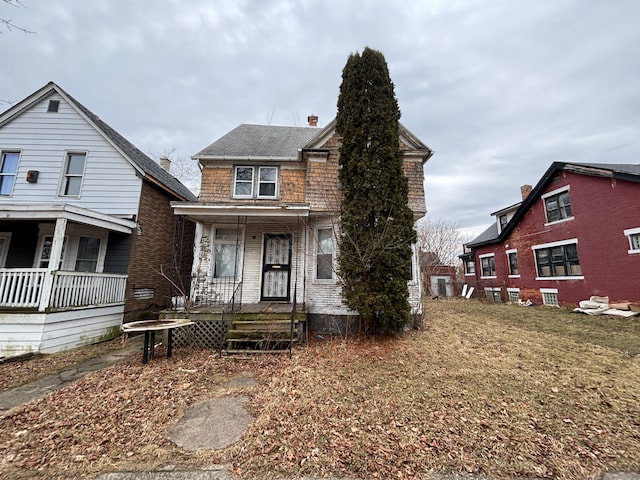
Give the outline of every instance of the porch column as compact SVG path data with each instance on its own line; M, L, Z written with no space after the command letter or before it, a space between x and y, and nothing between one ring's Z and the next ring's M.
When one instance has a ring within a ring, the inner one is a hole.
M61 259L64 239L67 223L67 218L57 218L54 233L51 249L48 267L48 271L44 279L41 298L38 310L44 312L49 305L52 293L54 277L53 272L59 269L60 259Z

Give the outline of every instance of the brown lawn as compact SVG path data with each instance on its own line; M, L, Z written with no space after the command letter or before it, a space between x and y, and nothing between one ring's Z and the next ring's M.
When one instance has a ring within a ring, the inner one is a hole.
M425 331L407 333L400 338L345 341L339 338L316 340L294 351L294 357L218 358L212 351L179 349L172 359L157 358L143 367L137 355L107 370L96 372L52 395L13 410L0 417L0 474L13 478L50 478L89 477L107 471L152 469L168 465L197 468L218 462L227 463L245 479L332 475L368 478L418 478L432 472L470 472L495 478L530 477L569 479L596 478L602 471L640 471L640 320L582 316L560 309L489 304L472 301L437 301L425 303ZM239 392L224 385L232 376L254 374L261 385L240 391L251 397L251 408L256 420L240 442L224 451L195 453L179 450L162 435L190 405L220 395Z

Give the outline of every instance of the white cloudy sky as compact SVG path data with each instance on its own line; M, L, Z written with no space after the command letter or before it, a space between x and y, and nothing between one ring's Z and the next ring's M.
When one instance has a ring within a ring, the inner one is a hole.
M0 2L0 16L37 33L29 34L0 27L0 110L53 80L145 152L160 152L174 147L176 156L189 157L240 123L305 125L308 114L319 114L321 127L335 116L341 73L349 54L368 46L385 54L402 113L402 123L436 152L425 168L428 215L476 233L491 222L490 213L520 200L520 184L535 184L553 161L640 163L640 3L635 0L360 0L146 0L21 0L21 8Z

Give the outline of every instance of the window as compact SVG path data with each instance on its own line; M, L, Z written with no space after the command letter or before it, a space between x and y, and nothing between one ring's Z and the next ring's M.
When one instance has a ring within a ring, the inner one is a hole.
M504 230L508 222L508 219L506 214L499 216L500 231Z
M494 302L500 302L502 301L501 294L501 288L499 287L487 287L486 286L485 291L486 298Z
M235 278L239 271L239 264L240 260L239 247L240 233L238 229L234 228L215 228L213 247L213 278Z
M79 238L75 267L75 271L90 272L96 272L99 258L101 238L83 237Z
M258 198L275 198L277 195L278 167L261 167L239 166L235 168L233 196L237 198L254 198L255 195ZM257 167L257 178L255 176ZM257 191L257 195L253 194Z
M496 275L494 255L490 254L485 256L480 256L481 265L482 273L481 277L495 277Z
M466 260L465 263L465 275L474 275L475 273L475 262L472 258L471 260Z
M316 280L326 279L328 280L333 279L333 256L334 250L333 233L331 228L323 228L317 230L317 242L316 265Z
M79 196L81 188L85 165L86 155L85 153L68 153L66 160L61 195L66 196Z
M508 265L509 271L509 276L519 276L519 273L517 257L517 251L515 250L511 250L506 252L507 254Z
M0 171L0 195L11 195L15 181L20 152L2 152Z
M0 235L0 268L4 268L8 252L11 237L11 233L6 232L2 232Z
M640 227L636 228L624 230L624 235L628 237L629 245L630 249L628 251L629 254L640 254Z
M507 288L508 298L509 302L514 303L519 303L520 298L519 295L519 289L517 288Z
M543 304L549 306L559 306L558 299L558 289L542 288L540 290L542 296Z
M572 218L572 214L569 199L569 192L566 188L561 192L555 191L543 196L548 224L549 223L555 222Z
M537 275L542 278L553 277L559 278L568 277L582 277L582 273L577 250L577 241L576 239L560 244L556 243L537 246L533 247L535 253L535 257L537 268Z
M40 254L38 263L37 268L48 268L51 254L51 250L53 241L53 236L49 235L43 237L40 250ZM67 240L66 236L63 242L62 251L58 268L58 270L62 269L65 253Z

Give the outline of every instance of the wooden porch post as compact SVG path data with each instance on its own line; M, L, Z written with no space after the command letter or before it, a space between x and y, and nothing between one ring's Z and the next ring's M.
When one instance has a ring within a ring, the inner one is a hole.
M54 276L53 272L59 269L60 259L61 259L64 239L67 223L67 218L57 218L54 233L51 249L47 273L45 276L42 289L42 294L38 310L42 312L45 311L49 304L52 294Z

